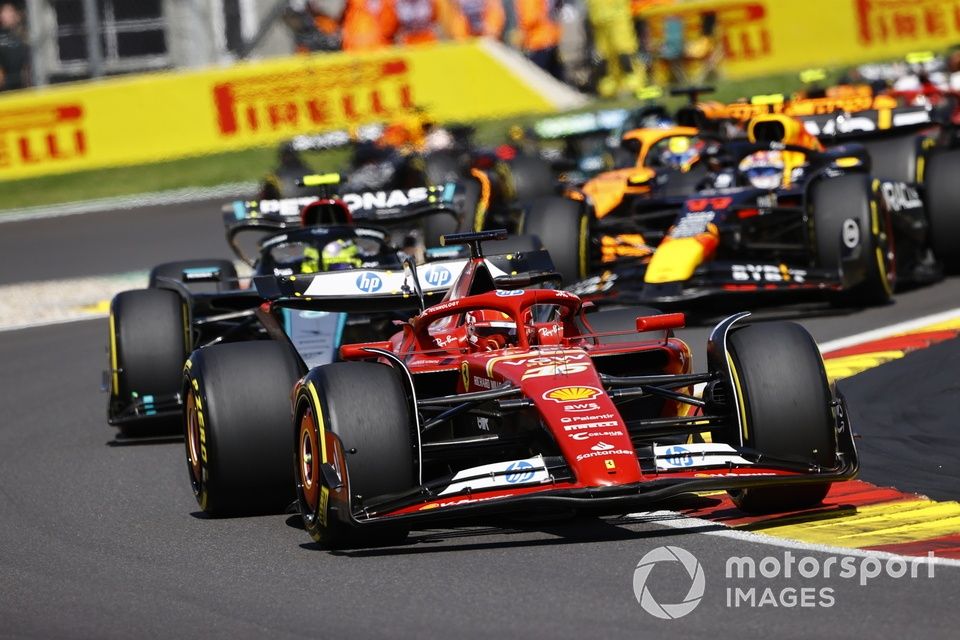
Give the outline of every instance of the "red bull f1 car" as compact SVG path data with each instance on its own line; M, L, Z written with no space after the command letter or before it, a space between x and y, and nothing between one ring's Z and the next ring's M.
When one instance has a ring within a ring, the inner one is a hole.
M561 263L575 255L580 271L594 274L571 285L570 290L594 301L666 304L719 295L812 292L838 303L863 305L882 304L890 300L898 281L922 283L941 278L941 261L949 256L932 251L934 225L917 184L871 176L871 154L860 144L844 144L826 148L797 119L779 114L767 114L751 119L746 140L723 141L684 127L657 133L655 147L664 146L664 152L689 158L689 167L677 173L644 166L610 173L611 186L561 199L529 212L524 231L537 234ZM617 190L612 207L600 196ZM684 145L671 145L676 138Z
M279 329L277 341L210 346L191 355L184 376L186 450L190 481L202 510L221 515L283 510L293 498L309 534L324 546L358 546L401 540L411 527L484 514L579 508L613 513L689 491L728 490L745 510L789 510L818 504L831 483L855 477L859 466L842 396L828 386L818 349L806 330L792 323L749 324L745 312L722 321L710 336L707 372L694 374L690 349L670 332L684 323L682 314L654 315L594 309L569 292L538 287L557 275L514 256L515 269L505 272L483 256L480 242L499 236L497 231L450 236L447 241L470 243L473 255L440 304L425 306L388 340L341 346L342 361L308 369ZM263 308L327 309L369 304L382 305L421 296L416 272L410 267L378 295L346 297L328 295L330 275L258 278L256 288L269 301Z

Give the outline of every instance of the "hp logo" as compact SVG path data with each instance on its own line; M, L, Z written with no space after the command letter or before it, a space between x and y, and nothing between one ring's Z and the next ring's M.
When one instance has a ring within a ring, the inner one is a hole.
M665 460L666 464L677 467L685 467L693 465L693 459L689 451L685 448L681 446L674 446L666 450L665 454L667 456Z
M442 287L449 283L452 279L451 273L447 268L440 266L434 266L427 270L424 276L425 281L429 286L436 287Z
M359 275L356 280L357 289L366 293L373 293L381 289L383 283L381 279L377 274L370 272L364 272Z
M506 468L508 472L505 477L507 482L513 484L532 480L534 476L533 465L525 461L518 461L511 464Z

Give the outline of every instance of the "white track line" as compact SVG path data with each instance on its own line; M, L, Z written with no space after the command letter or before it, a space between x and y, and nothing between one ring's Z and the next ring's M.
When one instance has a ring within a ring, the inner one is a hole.
M876 340L882 339L928 326L960 318L960 308L956 308L901 322L819 344L821 352L826 353Z
M108 301L120 291L145 287L147 283L147 271L104 276L96 276L48 281L19 283L0 286L0 298L5 302L0 308L0 331L6 331L80 321L106 316L105 310L98 307L103 301Z
M750 543L824 553L862 557L874 557L880 559L906 558L927 561L927 556L908 556L885 551L824 545L771 536L761 533L731 528L714 521L692 517L687 517L677 512L665 510L627 514L626 518L635 518L676 529L709 529L697 533L722 537ZM960 567L960 559L944 558L933 555L931 563L940 566Z
M246 196L256 191L257 185L252 182L238 182L209 187L195 187L125 196L112 197L93 200L16 209L0 210L0 224L14 222L101 212L117 211L152 206L166 206L207 200Z

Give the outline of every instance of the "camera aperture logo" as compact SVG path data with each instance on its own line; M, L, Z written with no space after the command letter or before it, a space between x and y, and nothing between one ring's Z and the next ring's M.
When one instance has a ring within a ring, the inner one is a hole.
M935 558L933 552L928 552L927 558L867 553L841 556L797 555L786 549L781 555L768 555L757 560L749 556L731 556L726 559L723 575L726 608L831 608L837 603L837 588L844 583L865 587L874 579L933 579L935 575ZM657 618L671 620L686 616L695 610L705 595L705 576L703 567L693 554L682 548L674 546L660 546L646 553L637 565L633 577L633 589L637 601L647 613ZM671 585L680 589L672 591L674 599L687 586L687 592L680 602L664 603L662 590L658 598L656 584L663 585L667 573L674 582L683 574L676 568L659 571L660 580L650 578L659 574L653 568L679 562L690 582L681 577L679 583Z
M642 557L635 570L633 580L634 595L641 606L647 613L661 619L676 619L691 613L699 604L705 592L705 577L703 569L696 557L684 549L676 546L662 546L652 550ZM680 563L690 578L691 584L685 597L678 603L662 603L657 600L648 585L649 578L655 566L675 562Z

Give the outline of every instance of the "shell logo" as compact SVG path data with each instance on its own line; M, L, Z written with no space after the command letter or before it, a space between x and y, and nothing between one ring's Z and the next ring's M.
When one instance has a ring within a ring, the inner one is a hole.
M602 393L601 390L594 387L582 386L567 386L553 389L548 391L543 394L543 398L562 403L594 399Z

